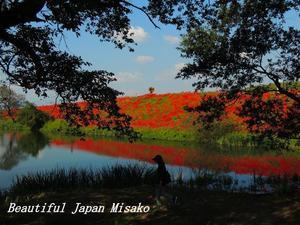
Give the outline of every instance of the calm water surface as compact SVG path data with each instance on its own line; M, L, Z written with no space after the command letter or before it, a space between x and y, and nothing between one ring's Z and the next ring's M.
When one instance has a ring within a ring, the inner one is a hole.
M161 154L167 163L168 170L172 173L174 177L181 176L185 179L194 176L199 170L212 171L231 176L234 180L238 180L240 185L248 185L254 174L263 176L288 174L286 175L300 175L300 156L296 153L284 155L272 152L264 153L258 151L254 152L241 149L237 149L233 151L222 151L213 147L194 145L190 143L158 142L142 142L130 143L121 140L103 139L67 139L63 137L51 139L47 138L41 134L0 134L0 189L5 189L9 187L16 176L43 170L48 170L56 168L98 168L110 166L116 164L124 164L139 163L153 166L151 159L155 154Z

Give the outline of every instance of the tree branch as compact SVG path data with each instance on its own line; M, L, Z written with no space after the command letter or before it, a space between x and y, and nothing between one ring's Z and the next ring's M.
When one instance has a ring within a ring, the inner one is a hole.
M39 22L42 20L38 18L37 19L37 15L41 10L44 6L46 4L46 0L24 0L21 2L16 3L8 10L0 11L0 29L7 29L13 26L15 26L29 22Z
M17 48L25 55L31 59L36 67L36 70L37 80L41 80L42 76L44 72L43 66L42 66L40 57L39 57L29 44L25 41L21 39L17 38L13 35L8 33L8 32L0 30L0 38L4 41L13 45Z
M264 67L260 65L260 67L267 76L268 78L272 80L275 85L280 93L285 95L297 102L300 103L300 99L299 95L294 94L291 92L290 92L282 87L280 83L278 78L273 74L265 70L265 68L262 68Z
M160 29L160 27L156 25L156 24L153 20L151 16L142 8L131 3L124 0L119 1L122 2L127 5L137 9L141 11L147 16L150 21L154 26L156 28Z

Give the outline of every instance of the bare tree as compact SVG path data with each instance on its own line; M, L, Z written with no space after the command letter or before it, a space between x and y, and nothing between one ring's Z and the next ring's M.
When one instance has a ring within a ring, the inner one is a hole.
M2 114L5 114L15 122L16 114L18 109L25 103L25 99L24 96L16 93L8 87L4 85L2 86L0 86L0 110Z

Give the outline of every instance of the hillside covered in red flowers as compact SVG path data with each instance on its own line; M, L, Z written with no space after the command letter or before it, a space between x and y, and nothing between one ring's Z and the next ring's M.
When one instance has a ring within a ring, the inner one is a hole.
M193 92L184 92L180 93L160 94L148 94L140 96L134 97L122 97L118 99L118 104L120 107L122 112L126 113L132 117L132 126L135 127L160 128L175 128L186 129L191 127L195 116L184 109L186 107L195 107L200 103L201 99L201 94ZM55 118L61 118L59 111L59 107L54 105L47 105L43 106L40 106L39 109L46 112L50 114ZM229 106L226 111L229 117L234 119L240 121L240 118L236 117L233 112L236 110L236 105ZM211 93L212 95L215 93Z

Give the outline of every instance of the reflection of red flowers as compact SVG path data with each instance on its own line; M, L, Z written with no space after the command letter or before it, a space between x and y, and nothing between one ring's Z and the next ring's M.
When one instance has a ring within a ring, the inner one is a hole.
M86 139L88 140L77 140L71 144L61 140L56 140L52 141L51 145L56 146L60 146L68 148L72 146L74 150L86 151L102 155L106 155L114 157L120 157L129 159L133 159L145 161L152 163L152 157L157 154L161 154L166 162L171 165L186 166L192 168L206 168L216 170L220 170L233 171L239 174L252 174L254 173L258 175L292 175L296 174L300 175L300 159L297 157L281 156L277 156L269 154L250 156L233 156L214 153L206 154L198 149L193 148L162 146L152 144L134 143L133 144L120 141Z

